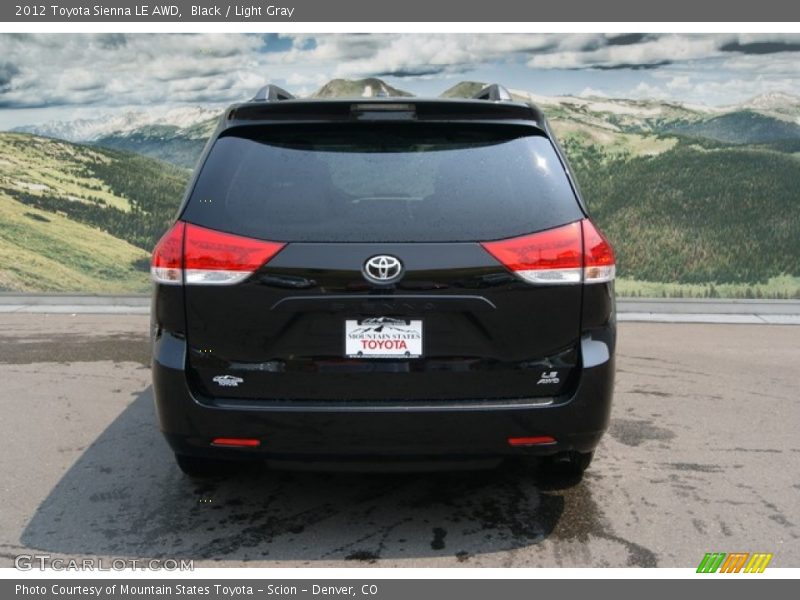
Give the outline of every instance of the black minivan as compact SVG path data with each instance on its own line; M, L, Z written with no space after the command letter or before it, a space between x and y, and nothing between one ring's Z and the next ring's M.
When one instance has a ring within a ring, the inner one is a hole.
M198 476L217 471L231 460L260 459L276 464L424 466L485 465L509 457L537 456L548 464L579 473L586 468L608 423L613 390L616 325L614 290L615 260L611 246L590 219L564 156L539 108L512 100L500 86L491 86L473 99L366 98L348 99L298 99L270 85L251 101L229 107L203 153L175 222L154 249L151 272L155 283L152 308L153 382L159 422L183 472Z

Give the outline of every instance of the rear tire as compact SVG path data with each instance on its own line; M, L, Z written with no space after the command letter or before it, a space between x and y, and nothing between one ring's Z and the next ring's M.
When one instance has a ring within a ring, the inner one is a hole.
M183 473L189 477L202 479L203 478L219 477L233 470L231 467L235 467L236 463L200 457L179 454L175 454L175 458L178 466Z

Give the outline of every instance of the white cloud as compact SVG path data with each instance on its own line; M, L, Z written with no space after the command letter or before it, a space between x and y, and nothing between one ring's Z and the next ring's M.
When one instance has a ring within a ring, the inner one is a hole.
M668 97L667 92L661 86L654 86L646 82L641 82L628 92L627 96L632 98L641 99L664 99Z
M666 88L675 91L683 91L690 90L692 87L690 76L686 75L679 75L671 78L666 84Z
M702 98L711 103L725 102L727 98L773 91L798 92L800 81L800 34L657 34L621 36L614 34L368 34L283 35L270 40L265 48L264 36L249 34L0 34L0 107L152 106L186 103L224 103L248 98L269 79L300 93L310 93L331 77L387 76L413 81L434 77L452 80L478 72L483 75L497 73L494 80L505 80L505 73L532 70L593 70L594 78L571 79L572 90L586 88L582 94L618 95L615 90L638 97Z
M280 64L317 63L336 65L334 75L342 77L363 76L385 73L418 74L423 75L431 71L444 72L458 72L482 64L509 59L511 55L522 52L543 51L565 40L572 39L568 36L556 36L545 34L437 34L416 35L395 34L329 34L316 36L298 36L293 39L293 46L290 51L271 57L273 61ZM314 47L308 47L311 39L315 42Z
M327 82L330 78L327 74L321 72L319 73L304 73L292 72L286 79L287 85L294 86L312 86L317 89Z
M800 53L796 52L785 52L781 53L766 55L736 55L735 57L726 59L720 64L721 68L742 73L754 72L752 73L794 76L800 76Z
M630 65L647 66L678 61L689 61L719 55L719 46L732 39L728 36L699 36L673 34L628 45L608 45L588 50L581 49L549 53L532 57L527 63L531 68L562 69L593 68L617 68Z
M8 106L43 106L65 104L103 103L108 105L192 101L197 97L212 97L220 101L233 100L243 92L239 86L250 79L247 75L254 67L241 57L255 55L262 42L257 36L231 36L215 34L173 35L65 35L61 34L15 35L2 34L0 38L0 61L13 65L17 72L5 86L0 80L0 102Z

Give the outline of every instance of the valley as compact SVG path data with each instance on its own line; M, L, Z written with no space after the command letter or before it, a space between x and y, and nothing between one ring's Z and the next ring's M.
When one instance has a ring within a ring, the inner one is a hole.
M541 96L522 90L510 90L515 99L535 102L545 111L573 167L593 216L616 247L620 295L651 296L800 298L800 98L774 93L735 106L713 108L650 100ZM0 241L5 252L0 261L0 290L134 291L147 289L147 254L174 215L190 172L216 124L221 108L192 106L149 115L133 111L101 118L17 128L17 133L0 133ZM314 97L357 97L374 94L407 97L411 94L376 78L357 80L332 79L316 91ZM471 97L484 85L479 82L462 82L443 92L443 97ZM73 250L60 252L45 248L57 239Z

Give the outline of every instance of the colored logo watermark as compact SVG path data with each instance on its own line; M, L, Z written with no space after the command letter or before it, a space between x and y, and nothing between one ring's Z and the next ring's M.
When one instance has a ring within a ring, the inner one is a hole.
M769 553L706 553L704 557L701 561L696 571L698 573L763 573L773 556L773 554Z

